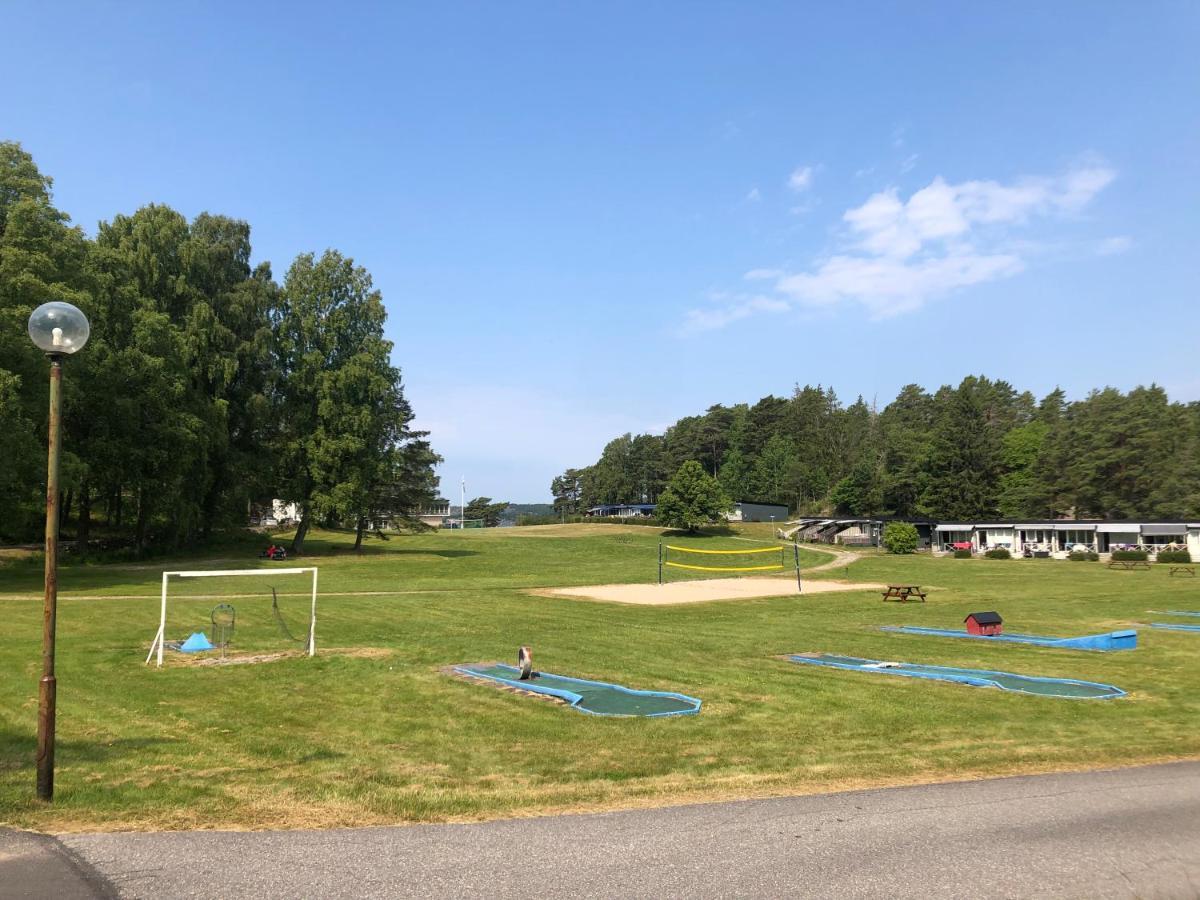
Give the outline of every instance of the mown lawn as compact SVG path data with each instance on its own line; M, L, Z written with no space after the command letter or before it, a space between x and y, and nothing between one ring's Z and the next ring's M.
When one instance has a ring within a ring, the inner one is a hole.
M634 607L529 595L522 588L654 580L657 531L637 527L565 527L399 537L354 556L344 535L319 533L303 562L321 568L317 656L244 666L198 667L173 658L161 672L142 665L158 620L158 588L162 569L269 565L230 557L136 566L79 566L63 569L58 641L59 717L56 799L50 807L33 800L37 680L40 672L40 569L18 562L0 570L0 823L47 830L324 826L479 818L1120 764L1200 755L1200 635L1140 629L1137 652L1103 654L884 633L881 623L957 627L970 610L998 609L1010 630L1057 635L1092 633L1165 618L1148 609L1200 609L1200 583L1155 572L1112 572L1095 563L867 557L849 566L852 580L921 583L931 588L928 604L883 604L876 593L842 593L668 607ZM454 663L513 658L520 643L533 645L537 667L555 672L687 693L705 701L701 715L674 719L604 719L451 678L441 671ZM1117 701L1070 701L925 681L799 667L777 657L804 650L1098 680L1131 692ZM255 615L269 616L269 601L235 600L249 640L270 644L273 632L248 628ZM685 539L706 547L739 546L731 538ZM802 565L823 563L825 555L805 550ZM304 620L287 598L288 621ZM815 577L845 577L841 568Z

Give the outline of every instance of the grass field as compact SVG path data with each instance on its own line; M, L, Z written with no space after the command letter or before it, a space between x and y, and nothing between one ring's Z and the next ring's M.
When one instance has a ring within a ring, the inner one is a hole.
M957 628L970 610L998 609L1010 630L1063 636L1105 631L1155 619L1149 609L1200 609L1200 583L1152 572L1112 572L1094 562L960 560L868 555L848 567L851 580L918 583L931 587L928 604L883 604L877 594L857 592L663 607L639 607L529 595L525 588L655 580L656 530L633 526L551 526L400 537L353 555L349 536L319 532L302 564L321 566L317 658L200 668L175 658L160 671L142 665L158 620L158 586L163 568L256 567L266 563L228 556L140 565L74 566L62 570L58 646L59 714L56 799L49 807L34 800L36 693L40 667L40 569L19 559L0 569L0 823L45 830L308 827L464 819L763 795L1186 758L1200 756L1200 635L1141 629L1135 652L1105 654L883 633L875 626L895 623ZM441 669L456 663L512 658L520 644L532 644L539 669L646 688L672 690L703 698L701 715L661 720L599 718L447 677ZM777 657L806 650L1103 681L1131 692L1117 701L1069 701L908 679L802 668ZM737 546L730 537L690 539L699 546ZM809 568L828 557L806 549L801 563ZM250 618L256 602L236 600L242 619ZM814 577L847 577L842 567Z

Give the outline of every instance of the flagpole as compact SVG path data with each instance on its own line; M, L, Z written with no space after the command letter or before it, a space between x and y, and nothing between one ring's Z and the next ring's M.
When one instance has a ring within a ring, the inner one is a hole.
M461 480L460 507L460 530L465 530L465 476L463 476Z

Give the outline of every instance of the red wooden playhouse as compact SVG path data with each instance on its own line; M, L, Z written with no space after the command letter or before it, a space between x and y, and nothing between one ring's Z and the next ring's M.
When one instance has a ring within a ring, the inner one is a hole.
M966 627L968 634L986 636L1002 634L1002 618L997 612L992 611L970 613L965 619Z

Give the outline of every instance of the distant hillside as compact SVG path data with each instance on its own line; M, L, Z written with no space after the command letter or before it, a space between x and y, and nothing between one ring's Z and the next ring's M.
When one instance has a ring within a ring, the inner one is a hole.
M1035 519L1060 517L1169 520L1200 515L1200 402L1172 402L1161 386L1092 390L1083 400L1071 401L1057 388L1040 400L1002 380L970 375L957 386L945 385L932 392L910 383L881 411L861 398L844 406L830 387L797 386L790 398L767 396L753 404L713 405L704 414L680 419L662 434L626 434L609 442L594 465L569 470L553 480L551 490L572 511L600 504L654 502L683 462L693 459L718 478L730 499L784 503L799 512L941 518L960 521L1031 517Z
M552 504L543 503L523 504L510 504L501 516L501 525L507 525L516 524L520 517L537 516L554 516L554 508Z

